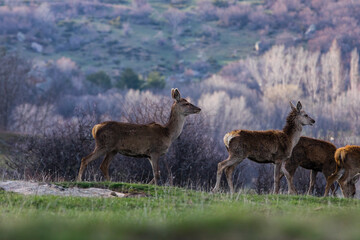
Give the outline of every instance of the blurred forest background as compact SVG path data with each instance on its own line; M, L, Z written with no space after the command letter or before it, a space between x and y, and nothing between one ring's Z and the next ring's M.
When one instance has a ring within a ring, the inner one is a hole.
M304 135L331 141L338 147L348 144L360 144L360 94L359 60L360 34L360 2L349 0L229 0L66 0L60 1L30 0L0 0L0 167L3 178L15 178L45 180L74 180L82 157L90 153L95 145L90 130L99 121L110 120L146 123L153 121L166 123L171 107L170 88L176 87L193 103L202 108L202 114L188 118L183 132L163 159L170 164L174 185L208 189L214 184L217 163L228 157L222 139L225 133L234 129L282 129L289 109L289 101L301 100L305 109L316 121L314 127L304 127ZM236 186L253 188L259 193L269 192L272 185L272 166L258 164L245 160L235 171ZM148 160L128 158L118 155L111 165L110 173L113 179L119 181L147 182L153 178ZM85 174L86 180L102 180L99 160L89 166ZM298 190L304 191L308 184L308 171L299 168L295 177ZM166 183L168 174L162 161L162 178ZM322 176L318 176L317 191L321 195Z

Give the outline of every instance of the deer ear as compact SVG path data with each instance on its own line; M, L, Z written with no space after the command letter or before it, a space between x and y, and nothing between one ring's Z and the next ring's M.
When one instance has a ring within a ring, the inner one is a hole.
M175 90L173 87L171 91L172 97L172 98L176 100L176 101L180 101L181 96L179 91L176 87Z
M291 101L289 101L291 109L294 110L296 110L296 108Z
M297 110L300 112L302 108L302 105L300 101L298 101L297 106Z

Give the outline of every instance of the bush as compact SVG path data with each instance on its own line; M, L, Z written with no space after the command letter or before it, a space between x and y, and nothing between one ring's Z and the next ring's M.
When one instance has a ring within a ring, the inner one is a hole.
M147 78L146 82L143 87L144 88L152 88L163 89L165 86L166 85L165 78L164 76L160 75L160 73L156 71L152 71L154 72L150 72Z
M144 82L144 81L139 78L138 74L137 74L130 68L126 68L121 74L119 79L118 80L115 85L118 88L139 89L141 88Z
M228 7L229 5L228 1L224 0L213 0L212 3L213 5L217 7L224 8Z
M87 80L92 83L102 88L107 89L111 88L111 78L103 71L98 71L98 72L91 74L90 74L86 76L86 80Z
M75 119L62 124L54 124L52 128L41 134L30 136L23 141L17 144L13 150L11 156L6 163L10 168L15 170L24 178L28 178L32 179L57 181L62 180L74 180L80 165L79 165L81 158L92 152L93 142L91 134L91 129L95 122L93 117L82 114ZM89 165L88 170L91 171L93 165Z

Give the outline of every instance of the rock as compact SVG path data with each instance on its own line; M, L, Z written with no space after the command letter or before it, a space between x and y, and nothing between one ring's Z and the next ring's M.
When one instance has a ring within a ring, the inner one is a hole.
M316 26L315 24L311 24L307 30L306 29L305 36L306 38L310 38L316 31Z
M129 197L128 194L121 193L106 189L94 188L77 188L79 187L65 188L54 184L46 183L42 183L23 181L5 181L0 183L0 189L4 189L6 191L13 192L26 195L46 195L67 196L90 197Z
M19 32L18 31L17 36L18 41L22 42L26 39L25 35L21 32Z
M35 42L32 42L31 44L31 48L35 51L39 53L42 53L43 51L43 46L42 45Z

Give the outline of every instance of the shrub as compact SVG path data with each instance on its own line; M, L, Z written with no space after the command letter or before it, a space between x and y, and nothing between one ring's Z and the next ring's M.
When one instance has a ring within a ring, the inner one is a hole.
M132 6L130 14L131 17L135 19L135 21L140 22L140 23L147 22L153 10L151 6L147 1L148 0L136 0L132 1Z
M144 85L143 84L143 88L152 88L163 89L165 86L166 85L165 78L164 76L161 76L159 72L153 71L154 72L150 72Z
M86 76L86 80L87 80L92 83L102 88L107 89L111 88L111 80L109 76L103 71L98 71L98 72L91 74L90 74Z
M115 85L118 88L138 89L140 89L142 86L144 82L144 81L139 78L138 74L136 74L132 68L127 68L125 69L124 69Z
M244 26L248 23L248 16L251 10L251 9L250 5L246 4L241 4L243 5L230 5L230 6L226 8L222 8L218 9L217 14L217 15L219 19L219 24L226 27L233 26L243 27Z
M27 178L41 180L50 180L54 181L65 180L73 180L77 173L81 158L89 154L92 150L93 143L91 133L91 128L94 124L94 118L81 114L76 119L70 120L63 124L59 123L53 125L50 129L37 135L27 137L25 141L19 142L15 147L11 156L6 163L10 168L16 170L23 178ZM90 165L89 170L93 168Z

